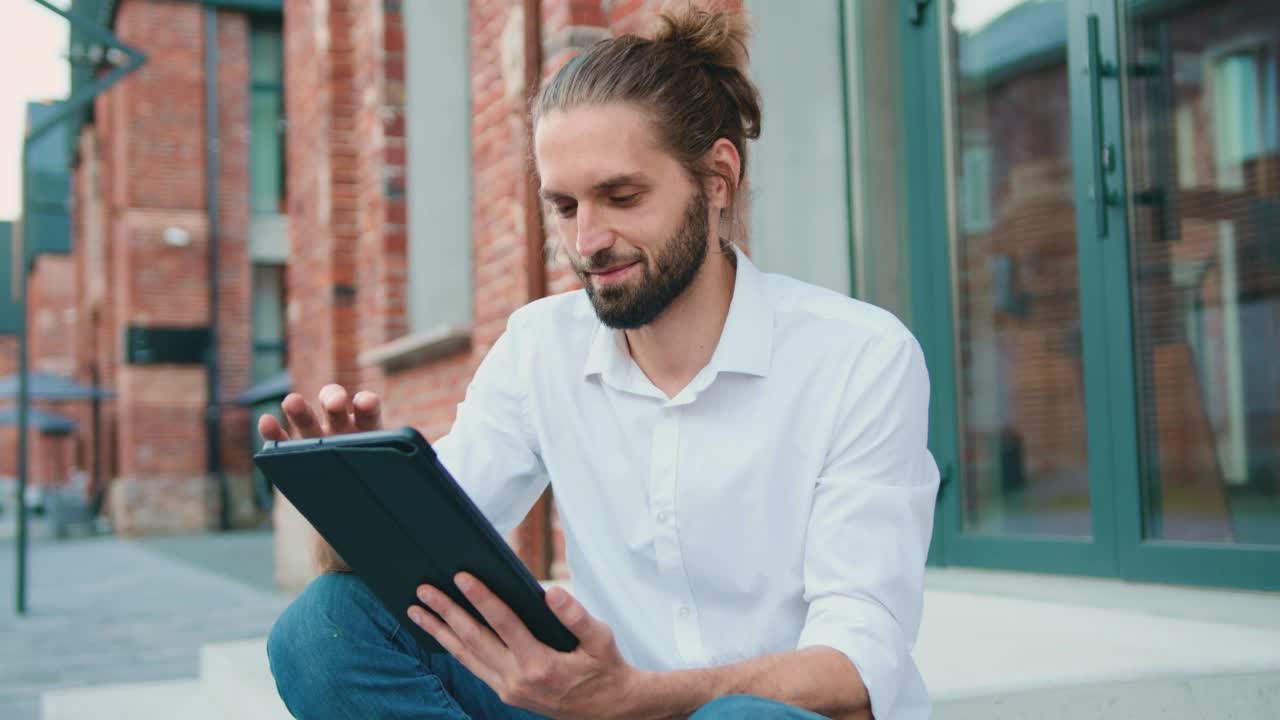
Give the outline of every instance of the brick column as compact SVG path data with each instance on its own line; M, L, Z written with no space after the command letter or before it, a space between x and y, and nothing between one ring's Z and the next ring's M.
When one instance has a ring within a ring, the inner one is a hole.
M369 210L361 205L371 197L361 185L371 174L363 169L383 147L382 138L361 136L361 119L369 131L365 82L372 82L373 103L379 101L377 73L367 68L372 53L361 48L381 27L382 3L371 0L285 0L286 113L290 120L287 152L290 261L288 267L287 336L294 360L290 367L294 388L314 404L319 389L332 381L354 388L360 379L355 360L357 353L357 253L363 233L366 243L377 242L375 229L362 227ZM307 524L278 492L275 508L277 582L286 587L299 587L311 577Z
M208 228L205 201L205 54L203 6L148 0L123 0L117 17L116 31L125 41L146 49L150 61L119 84L99 104L95 119L103 128L102 178L107 218L103 265L106 318L91 319L102 328L96 344L105 383L119 393L111 405L118 418L118 476L114 480L107 505L117 530L123 534L200 531L214 526L218 515L217 488L207 472L205 412L208 400L204 365L126 365L118 355L128 326L206 327L209 319ZM247 156L247 27L243 14L219 12L219 304L220 383L224 395L244 388L248 378ZM244 412L230 412L223 423L224 467L230 478L247 476L247 439ZM170 227L186 231L190 244L173 246L163 238Z
M228 483L232 526L239 527L255 525L259 519L254 499L250 438L256 427L248 409L232 404L229 399L248 388L251 382L252 345L251 328L252 276L248 242L250 207L249 155L250 111L249 23L247 14L237 12L219 12L217 85L219 138L218 181L219 264L218 269L218 366L221 413L222 467Z

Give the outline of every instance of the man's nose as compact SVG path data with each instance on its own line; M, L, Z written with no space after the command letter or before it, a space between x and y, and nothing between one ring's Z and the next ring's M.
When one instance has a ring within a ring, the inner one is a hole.
M580 257L586 259L613 244L613 234L606 224L602 223L598 212L584 204L580 205L578 209L577 222L576 249Z

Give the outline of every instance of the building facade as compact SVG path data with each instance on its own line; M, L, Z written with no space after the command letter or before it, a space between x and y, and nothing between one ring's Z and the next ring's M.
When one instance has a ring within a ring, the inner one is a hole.
M121 534L175 533L261 525L269 518L269 491L252 472L251 410L237 400L262 381L277 378L285 369L283 318L287 218L284 212L283 42L279 1L75 0L70 9L110 30L120 42L145 54L145 63L39 141L61 149L65 189L57 204L32 210L18 227L28 279L27 329L31 369L105 389L112 396L97 403L57 403L57 412L75 421L72 433L59 439L31 433L31 480L58 485L81 471L91 479L86 490ZM72 28L69 46L72 95L120 65L118 50ZM39 199L39 177L27 167L25 192Z
M1270 0L811 0L724 0L754 18L750 70L764 98L763 137L752 149L748 249L759 265L881 305L900 316L922 340L932 380L930 445L943 473L931 563L1280 590L1280 292L1280 14ZM386 425L412 424L433 440L447 431L470 376L514 310L533 299L577 287L550 238L530 166L528 99L568 59L598 39L648 29L662 0L120 0L95 6L119 37L149 53L148 65L98 100L74 133L71 273L75 279L71 375L113 389L97 437L71 441L108 467L111 512L128 531L209 528L225 486L250 518L272 504L280 584L297 588L310 577L306 526L282 498L268 504L249 467L253 415L237 398L271 411L284 387L312 398L329 381L381 393ZM540 577L565 576L553 497L546 496L510 540ZM214 328L216 363L155 359L170 342ZM208 418L218 419L220 445L209 443Z
M926 348L933 384L931 443L944 475L931 562L1272 589L1280 576L1279 379L1270 358L1280 346L1280 268L1276 246L1277 59L1280 19L1265 0L850 1L791 3L743 0L754 21L751 70L765 97L764 132L752 161L749 249L758 264L886 306L912 326ZM295 388L311 396L330 380L382 392L388 424L412 423L434 438L446 431L471 373L516 306L575 285L551 252L529 174L526 98L569 57L598 38L646 29L660 3L637 0L456 0L429 3L289 0L285 8L290 183L289 345L309 348L306 367L293 366ZM512 541L542 575L563 575L553 504L543 499ZM276 509L281 580L301 579L301 535L284 504Z

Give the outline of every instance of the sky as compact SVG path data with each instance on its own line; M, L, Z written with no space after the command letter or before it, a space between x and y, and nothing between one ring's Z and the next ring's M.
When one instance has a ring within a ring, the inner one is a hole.
M0 221L14 219L19 215L21 200L20 166L26 103L30 100L66 98L69 85L69 68L65 56L69 27L67 21L31 0L0 0ZM54 4L65 7L67 0L55 0Z
M952 0L953 11L952 22L955 28L962 32L969 32L980 28L1012 7L1021 4L1039 0Z

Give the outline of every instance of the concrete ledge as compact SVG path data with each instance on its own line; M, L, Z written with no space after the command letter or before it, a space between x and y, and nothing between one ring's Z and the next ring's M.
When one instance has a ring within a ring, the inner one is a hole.
M1038 578L1010 573L968 576L930 571L923 624L914 655L930 691L936 720L1077 720L1081 718L1125 718L1131 720L1275 720L1280 703L1280 631L1256 625L1242 612L1239 624L1169 616L1193 593L1200 617L1211 613L1215 603L1234 613L1247 608L1280 610L1280 596L1155 586L1065 578L1061 582L1086 589L1066 603L1026 598ZM220 717L283 718L288 716L275 692L262 639L206 646L201 653L201 680L54 691L42 698L46 718L205 717L209 707ZM937 585L962 586L975 579L998 592L942 590ZM569 581L546 581L543 586L573 587ZM171 702L167 716L152 712ZM193 709L173 715L172 707Z
M1176 678L1274 673L1280 678L1280 633L1248 627L1168 618L1131 610L1102 609L983 594L928 590L926 594L925 617L915 655L934 701L1003 697L1031 691Z
M291 716L279 696L271 673L267 656L265 638L207 645L201 649L201 681L204 693L214 701L225 718L252 718L266 720L287 720Z
M357 360L360 366L382 365L387 372L393 372L422 365L437 359L469 350L471 343L471 331L469 327L442 325L422 332L411 334L360 353Z

